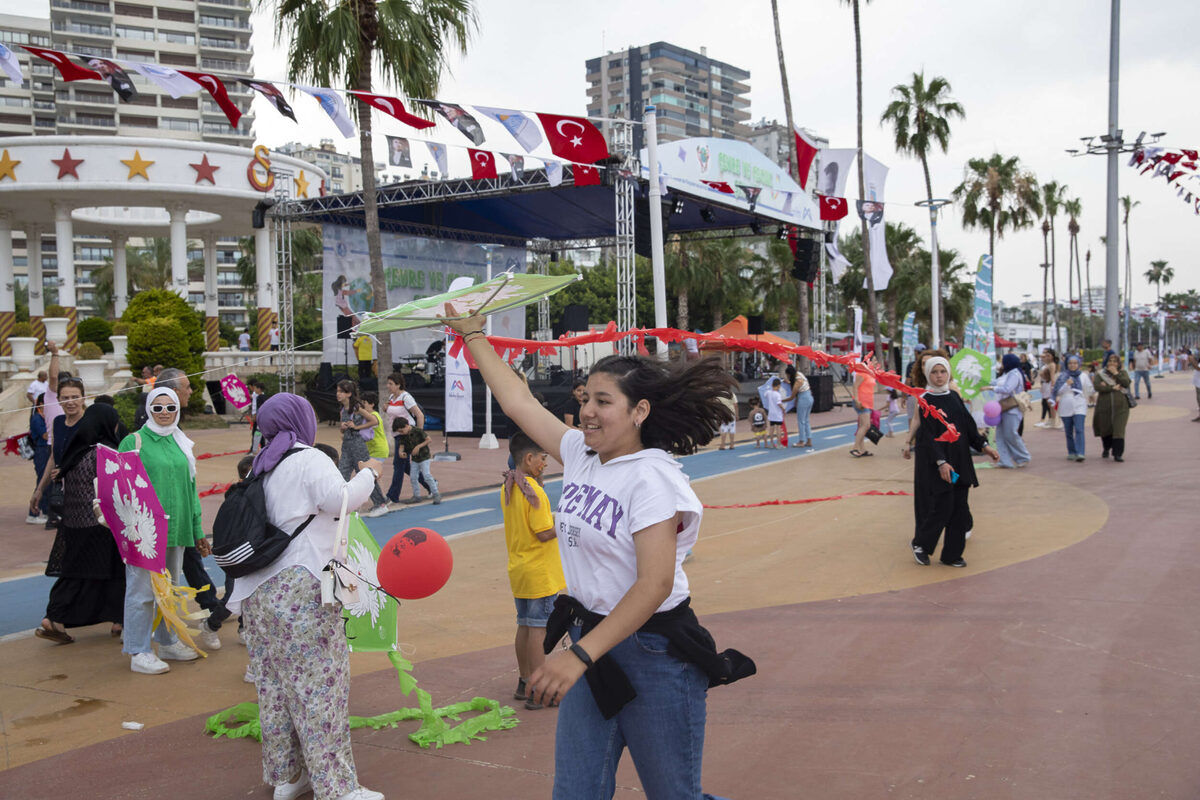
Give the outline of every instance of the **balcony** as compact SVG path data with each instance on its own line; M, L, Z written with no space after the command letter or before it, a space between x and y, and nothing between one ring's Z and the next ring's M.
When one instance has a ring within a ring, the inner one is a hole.
M116 128L116 121L110 117L72 117L61 114L58 118L58 125L101 128Z
M215 17L201 14L199 18L199 26L212 28L222 30L251 31L251 27L248 21L224 17Z
M112 29L110 25L104 25L74 22L55 22L52 29L57 32L68 33L75 35L91 36L108 39L112 39Z
M102 15L110 17L112 13L111 6L106 2L99 3L87 2L83 2L76 0L52 0L51 7L65 10Z

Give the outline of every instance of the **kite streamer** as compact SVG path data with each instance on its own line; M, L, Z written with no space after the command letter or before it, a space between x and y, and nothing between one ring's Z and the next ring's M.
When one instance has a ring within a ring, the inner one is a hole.
M782 500L778 499L746 504L716 505L703 504L704 509L737 509L817 503L859 497L876 497L911 496L911 492L903 491L885 491L870 490L865 492L824 497L789 500Z

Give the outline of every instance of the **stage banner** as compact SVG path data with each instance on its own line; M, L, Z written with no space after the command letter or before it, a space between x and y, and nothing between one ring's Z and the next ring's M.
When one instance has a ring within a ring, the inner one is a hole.
M903 375L907 376L907 368L913 361L915 357L915 347L918 341L918 335L915 317L915 311L910 311L904 316L902 331L902 363Z
M995 343L993 334L994 330L992 311L993 283L992 278L992 257L985 253L979 260L976 277L974 315L965 326L964 339L964 346L981 352L994 362L995 358Z
M1158 373L1162 374L1164 370L1165 360L1165 343L1166 323L1167 317L1166 312L1160 311L1158 315L1158 330L1159 334L1158 353Z
M468 364L466 347L462 349L456 358L449 355L452 339L448 337L446 345L445 389L444 398L446 413L445 432L465 432L470 433L473 429L473 412L472 381Z
M479 245L383 232L381 242L387 293L386 307L393 308L404 303L445 292L455 278L465 276L478 283L486 279L488 254ZM348 339L337 339L340 318L343 329L359 323L358 314L372 309L372 294L366 236L364 229L335 225L323 225L324 280L323 293L323 360L336 364L349 364L357 362ZM431 344L442 341L443 333L435 327L391 333L393 356L397 361L408 355L425 354ZM492 273L496 274L511 269L518 274L526 272L526 250L520 247L502 246L492 250ZM517 309L492 316L493 333L498 336L525 338L525 309Z

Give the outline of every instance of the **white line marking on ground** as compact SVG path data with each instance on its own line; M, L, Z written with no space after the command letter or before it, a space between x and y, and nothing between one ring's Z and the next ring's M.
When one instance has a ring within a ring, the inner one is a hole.
M490 508L477 508L461 512L430 518L430 521L437 522L446 521L488 512L494 509Z
M756 450L749 453L737 456L739 458L748 458L755 457L761 455L765 455L767 451L765 449L761 450Z

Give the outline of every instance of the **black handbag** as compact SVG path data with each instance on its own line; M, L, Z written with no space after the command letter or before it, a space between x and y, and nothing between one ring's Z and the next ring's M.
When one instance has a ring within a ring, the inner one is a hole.
M54 480L49 483L46 492L46 500L49 510L54 514L58 516L62 515L65 499L64 487L62 480Z
M882 431L876 425L871 425L865 435L872 443L877 445L883 437Z

